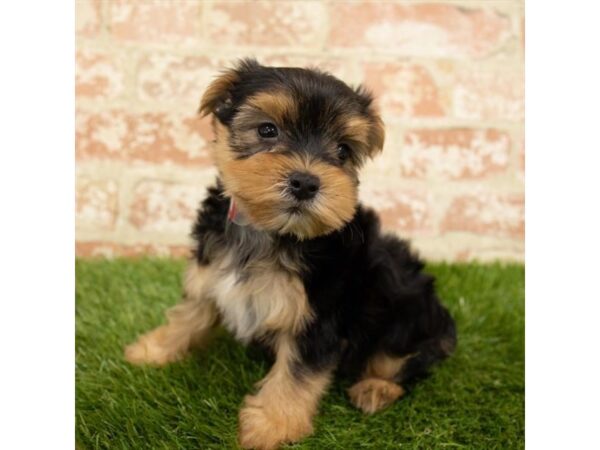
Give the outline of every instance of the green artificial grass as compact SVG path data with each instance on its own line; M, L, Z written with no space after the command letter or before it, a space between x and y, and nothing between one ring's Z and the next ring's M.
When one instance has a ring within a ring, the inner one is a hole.
M78 449L221 449L236 448L237 416L244 395L253 390L253 384L266 374L268 367L264 361L253 356L224 332L219 334L208 350L195 354L183 361L164 368L141 368L128 365L122 355L124 345L133 341L137 335L161 324L165 309L179 300L184 261L155 260L81 260L76 262L76 440ZM458 342L456 353L433 372L432 376L417 385L411 393L388 409L368 417L352 407L345 393L348 382L336 381L322 402L315 424L315 434L290 449L385 449L389 448L430 449L446 448L507 449L524 448L524 268L519 265L435 264L427 269L437 276L438 292L457 320Z

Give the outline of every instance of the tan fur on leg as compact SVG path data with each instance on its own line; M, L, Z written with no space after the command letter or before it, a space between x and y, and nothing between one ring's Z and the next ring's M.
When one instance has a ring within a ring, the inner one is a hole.
M301 379L291 373L291 365L295 359L295 348L292 340L287 336L279 339L276 362L269 373L260 383L260 391L255 395L245 397L245 404L240 413L240 424L239 437L240 445L244 448L253 448L261 450L268 450L277 448L284 443L295 442L313 432L312 419L317 410L318 403L330 382L331 372L315 374L303 374Z
M217 321L217 313L213 302L203 296L203 287L206 276L206 269L199 267L196 263L192 263L187 271L185 281L185 297L183 302L168 310L166 314L168 323L153 330L143 335L134 343L125 348L125 357L131 364L138 364L163 365L181 359L190 348L200 345Z
M391 381L375 378L367 378L353 385L348 391L353 404L367 414L371 414L387 407L400 397L405 393L404 389L399 385Z
M369 360L363 377L364 378L372 377L390 380L394 379L401 371L408 360L414 356L414 353L403 357L396 357L390 356L384 353L377 353Z
M393 380L401 371L406 361L415 355L410 355L400 358L389 356L383 353L378 353L370 359L361 380L352 386L348 391L350 399L354 406L360 409L367 414L371 414L389 406L399 398L403 396L405 392L401 385L396 384Z

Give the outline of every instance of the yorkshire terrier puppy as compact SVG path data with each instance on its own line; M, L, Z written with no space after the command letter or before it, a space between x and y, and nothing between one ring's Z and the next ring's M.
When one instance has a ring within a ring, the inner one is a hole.
M378 215L358 203L358 172L364 161L382 151L385 131L370 94L362 87L354 89L330 75L313 69L264 67L254 60L243 60L212 83L201 100L200 113L212 115L215 134L214 159L220 175L201 206L192 233L196 243L185 278L182 302L166 312L167 323L144 335L126 349L126 357L131 363L162 365L179 359L206 339L212 329L221 323L243 343L258 343L273 352L274 364L253 395L246 396L239 417L239 441L243 448L273 449L313 433L312 419L334 373L351 377L355 384L348 391L351 403L368 414L385 408L404 395L407 383L426 374L431 365L449 356L456 344L454 321L435 295L433 278L422 272L424 265L403 240L381 233Z

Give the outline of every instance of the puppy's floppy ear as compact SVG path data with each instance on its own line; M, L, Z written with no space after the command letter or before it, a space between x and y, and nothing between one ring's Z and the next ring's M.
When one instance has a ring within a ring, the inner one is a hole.
M239 80L239 75L235 69L229 69L223 73L211 83L204 93L202 97L198 112L203 116L210 114L215 114L218 118L223 113L226 108L231 105L231 92L235 85Z
M383 121L373 104L373 96L370 91L360 84L354 91L357 95L359 100L370 120L370 127L368 135L369 155L372 158L382 151L385 139L385 130Z
M247 58L238 61L235 67L225 71L209 85L202 98L198 112L203 116L213 114L221 120L228 115L232 108L232 91L239 82L243 74L257 69L261 67L255 59Z
M383 150L385 139L385 132L384 125L383 121L378 113L372 110L372 119L371 130L369 134L369 141L370 149L369 156L372 157L379 153Z

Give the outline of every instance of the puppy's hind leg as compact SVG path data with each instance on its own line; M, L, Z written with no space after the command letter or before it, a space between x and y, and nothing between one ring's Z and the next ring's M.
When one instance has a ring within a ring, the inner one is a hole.
M137 341L126 347L125 352L125 358L132 364L145 364L161 366L180 359L193 347L201 344L216 324L218 316L214 303L206 296L204 288L209 270L192 262L186 272L183 301L166 312L167 323L139 337Z
M446 324L445 334L440 337L433 338L422 342L417 347L414 353L397 355L390 352L380 351L370 358L360 380L348 390L350 398L355 406L366 413L371 414L387 407L406 393L402 385L426 376L431 366L444 359L452 353L456 344L456 336L453 322L449 320Z
M389 406L395 401L400 398L405 394L405 389L394 381L401 372L406 363L412 356L396 357L381 352L376 354L368 361L367 366L360 380L348 390L350 399L354 406L368 414L374 413Z

